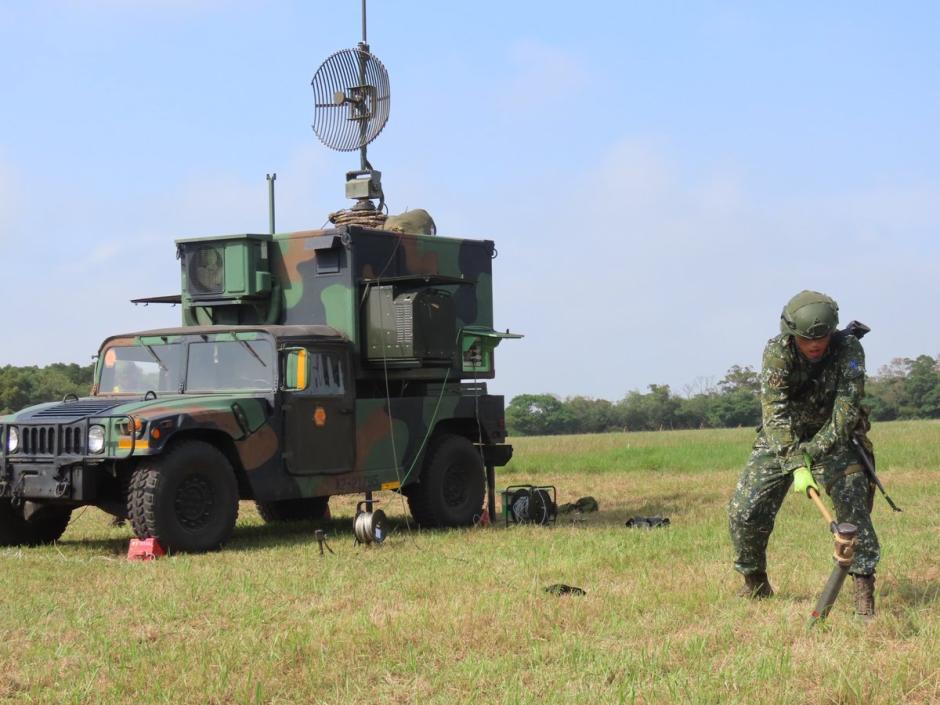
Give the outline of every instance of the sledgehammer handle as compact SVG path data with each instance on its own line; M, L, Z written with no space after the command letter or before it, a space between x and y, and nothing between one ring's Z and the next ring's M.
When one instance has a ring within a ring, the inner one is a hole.
M821 513L831 530L833 530L835 523L830 513L823 502L822 502L818 493L813 487L809 487L807 491L808 496L811 498Z

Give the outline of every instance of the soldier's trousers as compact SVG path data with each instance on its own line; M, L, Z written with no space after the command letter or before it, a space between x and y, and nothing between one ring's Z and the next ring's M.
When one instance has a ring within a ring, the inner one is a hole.
M741 475L728 508L731 536L735 554L735 569L746 575L758 571L766 571L766 549L777 513L792 483L792 472L782 470L777 456L761 449L755 449ZM850 573L868 575L873 574L880 557L879 543L870 516L874 490L864 472L858 466L859 461L853 450L847 449L830 454L812 467L812 472L821 489L826 488L834 506L837 521L855 523L859 532ZM860 470L847 475L846 470Z

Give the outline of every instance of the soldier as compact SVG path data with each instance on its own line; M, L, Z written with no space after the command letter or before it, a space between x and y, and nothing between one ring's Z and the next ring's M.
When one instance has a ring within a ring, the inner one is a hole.
M745 583L740 595L761 599L774 595L766 573L766 549L776 516L796 471L808 466L812 473L797 472L798 485L793 489L804 494L809 486L823 485L834 503L838 521L855 523L859 530L854 558L850 571L854 578L856 613L869 620L874 614L874 572L879 559L879 545L870 517L874 490L851 443L852 434L860 434L860 441L870 449L866 436L867 418L861 404L864 393L864 353L858 338L837 329L839 305L827 295L803 290L789 301L781 314L781 334L769 340L764 350L761 377L761 399L763 423L729 505L730 531L735 553L735 569L744 575Z

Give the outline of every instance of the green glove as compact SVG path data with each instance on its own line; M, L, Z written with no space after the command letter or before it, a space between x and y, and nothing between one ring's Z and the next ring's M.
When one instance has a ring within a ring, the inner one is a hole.
M798 494L808 495L809 488L813 488L819 495L819 487L814 478L809 468L805 467L800 467L795 470L793 474L793 491Z

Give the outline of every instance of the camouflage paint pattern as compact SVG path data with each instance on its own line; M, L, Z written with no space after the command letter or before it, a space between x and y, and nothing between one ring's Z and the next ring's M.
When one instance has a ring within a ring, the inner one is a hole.
M72 402L37 405L0 419L3 428L15 426L20 430L33 426L103 425L107 431L104 453L64 459L83 468L83 472L108 472L113 468L125 467L136 458L160 455L168 445L184 438L202 438L224 449L241 481L242 497L265 501L396 488L418 481L427 440L435 429L446 428L487 445L502 444L505 439L502 396L487 395L484 385L432 384L419 396L392 396L391 407L385 397L355 399L354 430L348 441L355 444L354 463L333 473L291 474L282 457L287 442L284 403L290 392L230 392L166 394L145 401L141 396L103 393L76 401L97 403L102 410L84 418L67 416ZM222 330L218 327L172 329L111 337L102 346L97 373L110 347L195 342L224 342L269 337L275 346L330 344L351 351L350 342L337 332L322 326L273 326ZM3 491L10 494L23 474L39 472L53 484L52 476L60 477L61 457L26 457L1 453L3 475L10 475ZM93 502L96 497L83 495L76 489L64 499ZM322 421L327 431L336 418L324 414ZM139 430L131 433L135 420ZM54 411L55 421L47 415Z
M352 225L323 230L301 231L270 236L245 234L246 242L267 241L271 276L275 284L270 293L271 301L237 299L238 305L209 307L193 302L187 289L186 264L187 251L203 244L217 242L219 238L189 239L176 242L182 253L184 324L247 324L328 325L343 333L352 343L358 355L363 326L360 318L363 300L370 286L391 282L418 282L419 277L431 277L427 286L448 292L454 299L458 329L470 326L485 329L493 328L492 264L496 249L491 241L462 239L374 230ZM464 372L458 358L450 369L451 378L494 377L492 369L475 374ZM438 367L414 376L443 378L448 369ZM276 313L276 320L264 320L271 312Z
M864 395L864 353L858 340L849 334L835 333L822 360L811 362L801 355L790 335L782 334L768 341L763 357L761 380L762 425L728 508L730 529L735 555L735 569L745 574L766 570L766 548L778 511L791 484L793 471L805 464L805 454L811 459L812 471L821 487L827 488L836 510L837 520L851 522L859 526L859 539L851 572L862 574L873 574L880 556L878 540L870 519L872 489L864 473L845 471L858 469L859 459L849 441L854 433L867 427L862 402Z
M241 497L267 501L401 488L419 480L427 443L435 432L457 433L475 442L488 465L506 464L512 452L505 442L503 397L488 395L484 384L460 384L460 380L494 377L493 349L505 335L493 330L492 263L496 251L492 242L383 231L349 225L328 229L269 235L235 235L179 240L183 327L115 336L105 341L100 352L91 398L34 407L0 420L0 439L5 440L10 426L56 440L57 451L39 450L32 456L0 450L0 496L50 498L86 503L120 505L129 475L139 460L164 454L169 445L187 438L209 442L224 452L237 474ZM345 361L345 389L307 394L288 389L281 379L269 389L184 392L182 385L192 342L252 341L263 337L278 351L276 377L281 378L292 348L307 348L309 358L324 352L330 366L337 354ZM118 383L117 369L107 379L108 389L100 389L110 350L115 347L176 345L181 346L159 371ZM365 354L369 335L410 335L420 327L426 347L416 346L390 366L384 352L380 361ZM404 294L401 306L408 306L411 293L431 288L413 322L400 309L382 309L378 322L363 315L372 288ZM85 436L93 424L105 428L105 448L99 455L58 450L59 438ZM142 391L141 384L159 386L158 396L123 393L121 388Z

